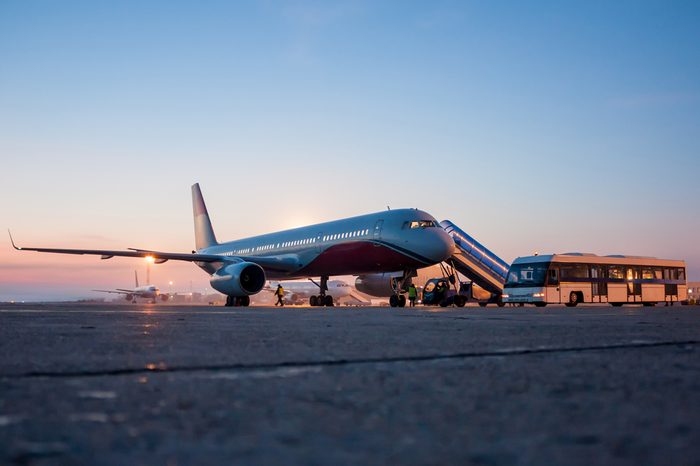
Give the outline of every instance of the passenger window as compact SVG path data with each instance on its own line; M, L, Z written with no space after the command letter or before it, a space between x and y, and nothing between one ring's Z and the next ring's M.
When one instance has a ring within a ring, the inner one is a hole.
M589 276L588 266L583 264L569 264L565 265L561 265L560 268L561 280L565 281L570 278L588 278Z

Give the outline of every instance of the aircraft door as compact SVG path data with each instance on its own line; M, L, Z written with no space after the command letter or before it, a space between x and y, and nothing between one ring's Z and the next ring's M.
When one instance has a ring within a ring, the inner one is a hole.
M373 239L378 240L380 240L383 226L383 219L379 219L375 224L373 234Z
M316 240L316 250L318 253L322 252L323 248L322 244L323 236L323 232L319 232L317 235Z

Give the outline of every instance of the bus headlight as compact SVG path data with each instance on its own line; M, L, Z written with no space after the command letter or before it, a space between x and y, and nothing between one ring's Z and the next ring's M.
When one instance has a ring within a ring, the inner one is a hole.
M506 299L510 297L509 294L502 294L502 298L505 298Z
M533 293L532 297L533 296L535 298L543 298L545 297L545 293L541 292L537 293Z

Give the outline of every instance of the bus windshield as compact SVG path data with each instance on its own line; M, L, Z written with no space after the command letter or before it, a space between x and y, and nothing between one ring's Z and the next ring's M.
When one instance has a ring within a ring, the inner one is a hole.
M549 263L532 263L528 264L517 264L510 267L507 280L505 287L539 287L544 286Z

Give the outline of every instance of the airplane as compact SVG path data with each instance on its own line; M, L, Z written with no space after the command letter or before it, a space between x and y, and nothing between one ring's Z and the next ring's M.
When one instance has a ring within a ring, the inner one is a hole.
M292 281L286 282L279 282L272 283L264 288L264 291L275 292L278 283L282 285L285 293L285 303L296 304L300 304L314 296L319 288L319 284L311 280L303 282L296 282ZM327 293L331 295L336 301L341 298L348 296L357 298L357 294L352 292L354 292L354 288L346 282L339 280L329 280L327 283L328 288ZM359 300L364 302L364 299Z
M9 233L12 245L16 250L81 255L97 255L104 259L119 257L150 257L156 265L171 260L193 262L209 275L212 288L227 296L225 306L249 306L251 296L261 291L268 279L287 280L320 277L319 294L309 297L310 306L329 306L333 304L332 297L327 294L329 277L401 271L401 275L390 301L392 307L405 306L404 283L416 274L416 269L443 262L453 254L456 246L452 239L432 216L418 209L395 209L221 243L217 241L199 184L192 185L192 193L195 239L195 249L190 253L165 252L147 249L108 250L18 247Z
M135 288L132 290L123 289L109 290L93 290L93 291L118 294L124 294L126 300L136 302L136 298L141 298L150 300L152 304L155 304L157 298L159 298L163 301L167 301L169 297L167 294L161 294L159 289L153 285L146 285L140 286L137 273L135 270Z

